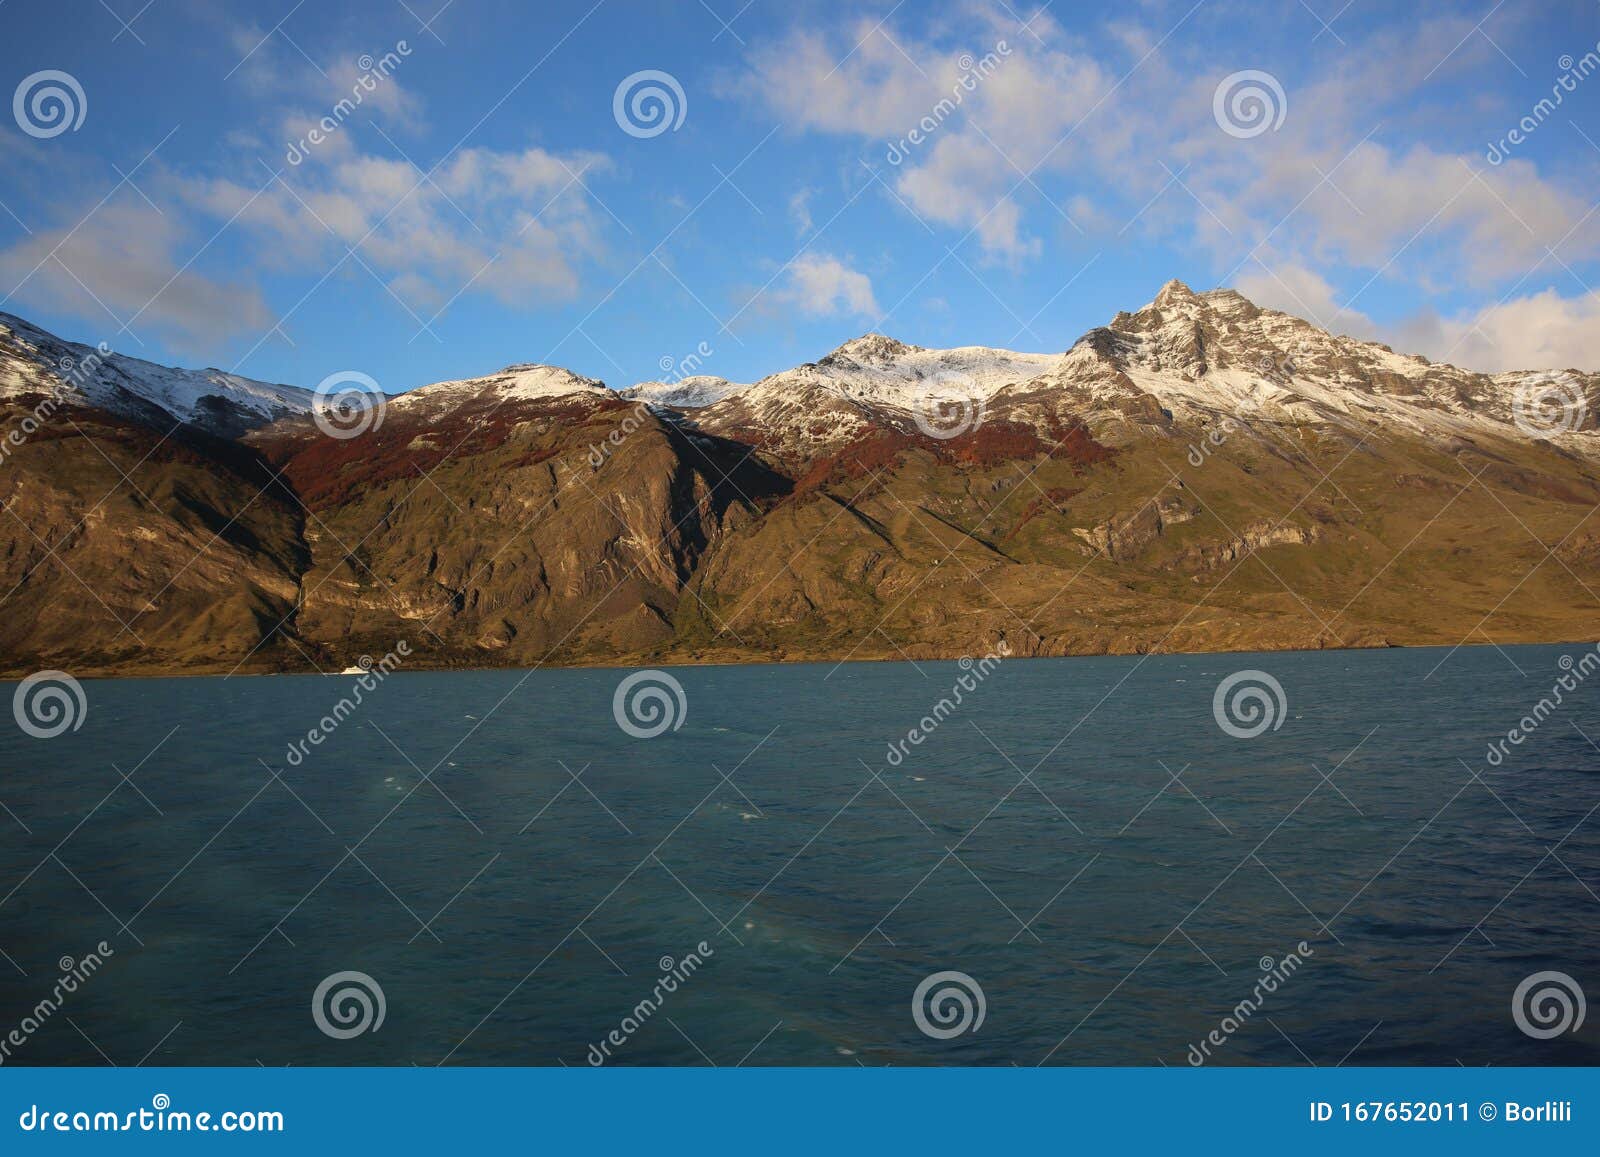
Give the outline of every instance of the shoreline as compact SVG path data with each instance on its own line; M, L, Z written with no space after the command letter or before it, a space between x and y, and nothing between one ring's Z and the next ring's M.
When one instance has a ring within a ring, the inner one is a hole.
M676 655L587 662L541 662L529 665L505 664L457 665L410 661L384 675L385 679L413 674L611 670L672 669L823 665L949 663L978 658L976 652L943 656L801 657L686 660ZM1004 662L1091 659L1133 659L1183 657L1340 653L1353 654L1397 650L1416 651L1527 647L1598 646L1595 641L1569 638L1479 642L1405 644L1401 643L1322 647L1290 646L1248 650L1157 650L1100 651L1049 655L1009 654ZM69 673L81 680L134 679L211 679L283 677L358 678L359 674L290 667L275 669L254 668L231 671L224 663L212 669L199 670L180 668L83 668ZM31 668L7 668L0 672L0 684L16 683L49 664Z

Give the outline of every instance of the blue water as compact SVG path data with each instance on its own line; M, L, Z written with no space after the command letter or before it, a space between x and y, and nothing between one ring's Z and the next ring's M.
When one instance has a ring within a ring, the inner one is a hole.
M345 693L349 679L314 677L90 681L82 728L45 741L0 727L1 1037L52 990L60 956L80 960L103 939L113 953L10 1057L10 1064L578 1064L656 988L662 960L706 949L698 969L610 1051L613 1064L1176 1064L1251 993L1262 969L1307 945L1296 969L1212 1050L1214 1064L1593 1064L1600 1061L1600 1012L1576 1031L1543 1041L1518 1030L1511 995L1527 975L1558 969L1600 995L1600 749L1599 672L1494 768L1484 751L1547 693L1571 647L1005 661L897 767L885 755L964 673L953 663L674 668L689 706L681 728L647 740L628 737L612 717L620 671L395 673L297 767L285 753ZM1211 699L1220 679L1246 667L1271 672L1288 700L1279 729L1241 740L1218 727ZM385 995L382 1027L345 1040L327 1037L312 1019L312 994L326 976L349 969L371 975ZM911 1013L918 982L945 969L967 973L983 992L983 1024L947 1040L925 1035Z

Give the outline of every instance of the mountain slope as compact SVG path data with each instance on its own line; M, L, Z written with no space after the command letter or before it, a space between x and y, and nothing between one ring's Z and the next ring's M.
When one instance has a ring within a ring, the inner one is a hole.
M178 667L193 655L225 669L255 650L268 665L304 666L292 640L278 635L274 626L293 615L301 575L309 560L294 499L250 452L187 427L159 432L98 408L82 406L61 413L7 454L0 478L0 601L0 663L14 671L70 662L85 671ZM0 423L18 432L33 411L0 398Z
M743 448L696 438L581 379L558 382L554 393L490 378L470 387L428 388L393 403L379 428L348 442L328 439L313 431L261 431L250 438L304 498L311 560L304 574L296 628L307 640L341 654L391 650L399 637L445 661L538 662L550 655L621 654L670 640L670 619L686 581L706 548L758 512L753 494L768 496L784 488L785 481L743 458Z

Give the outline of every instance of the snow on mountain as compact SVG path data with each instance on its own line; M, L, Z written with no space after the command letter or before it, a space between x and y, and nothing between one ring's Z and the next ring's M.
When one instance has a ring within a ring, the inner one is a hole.
M714 433L742 437L793 453L818 453L862 436L877 424L910 431L919 416L928 419L940 401L970 406L986 401L1004 388L1039 377L1058 365L1062 355L1022 353L978 346L939 350L910 345L879 334L867 334L845 343L818 361L775 374L695 414L695 425Z
M829 443L857 435L878 417L903 426L931 400L985 399L1007 385L1036 377L1058 363L1060 354L1033 354L978 347L937 350L913 346L879 334L867 334L848 341L818 361L776 373L748 386L708 376L686 378L677 383L642 383L619 392L625 397L672 409L695 410L695 423L709 430L759 429L766 436L799 443Z
M609 396L611 392L602 382L576 374L561 367L530 363L509 366L495 373L474 378L445 381L423 386L389 398L387 404L391 411L418 411L428 409L452 409L464 404L482 399L492 402L548 400L574 394Z
M312 392L298 387L266 383L216 369L192 370L174 368L64 340L10 314L0 313L0 396L53 392L66 385L76 388L65 400L91 404L127 416L150 419L150 405L175 419L228 435L311 410Z
M1364 436L1387 428L1440 441L1483 434L1524 439L1541 437L1580 453L1600 455L1600 375L1570 370L1483 374L1395 352L1380 344L1332 334L1293 315L1258 307L1231 289L1198 293L1173 280L1148 304L1084 335L1065 354L1020 352L976 346L929 350L873 332L846 342L819 360L773 374L747 386L704 374L672 382L643 382L614 393L601 382L556 366L520 363L485 376L440 382L385 399L389 408L427 418L476 403L625 398L676 411L694 428L790 455L819 455L883 428L912 434L946 402L983 409L987 421L1023 422L1050 429L1062 420L1083 421L1112 439L1125 422L1207 426L1222 418L1242 419L1254 437L1272 437L1305 425L1334 424ZM62 340L22 320L0 312L0 397L52 392L66 379L80 390L75 399L156 425L173 417L230 436L311 410L315 395L306 389L265 383L216 370L177 370Z
M978 346L932 349L908 345L879 334L868 334L845 343L813 365L801 367L790 374L809 370L822 380L833 382L853 397L910 410L930 396L987 398L1006 386L1036 377L1057 365L1062 355L1024 353ZM786 376L776 375L765 383Z
M707 375L693 375L674 382L651 381L639 383L618 391L619 396L651 405L675 409L696 409L706 407L747 389L749 384L731 382L719 377Z
M1293 315L1258 307L1231 289L1196 293L1177 281L1169 282L1152 302L1134 313L1123 313L1078 341L1049 376L1007 393L1057 393L1071 402L1086 419L1164 413L1177 422L1209 422L1221 417L1245 418L1259 435L1271 424L1333 423L1358 432L1391 427L1436 440L1488 432L1516 438L1541 437L1600 453L1595 424L1600 375L1572 371L1528 371L1488 375L1397 353L1381 344L1331 334Z

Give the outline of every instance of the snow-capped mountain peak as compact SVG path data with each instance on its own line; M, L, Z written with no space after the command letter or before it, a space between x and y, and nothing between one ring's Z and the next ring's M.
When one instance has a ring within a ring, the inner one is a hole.
M495 401L529 401L550 399L574 394L609 395L610 391L601 381L580 375L562 367L536 363L521 363L508 366L494 373L473 378L443 381L423 386L392 397L388 403L390 409L451 408L480 399Z
M923 352L922 347L912 346L880 333L868 333L845 342L819 360L818 365L833 367L848 367L854 365L883 365L910 353Z
M848 341L818 361L777 373L694 413L694 425L709 432L755 439L794 454L816 453L862 436L876 427L913 429L917 414L926 414L931 402L941 399L979 403L1008 387L1033 380L1055 368L1063 355L1026 353L978 346L936 349L912 345L880 334L867 334Z
M217 369L192 370L168 367L103 349L63 340L13 315L0 312L0 396L61 393L68 403L77 400L126 416L161 424L161 415L228 436L311 410L313 395L308 389L259 381Z
M1158 309L1169 309L1191 305L1198 301L1198 295L1185 283L1177 279L1171 279L1162 286L1149 306Z
M1595 398L1600 376L1573 371L1490 375L1395 352L1383 344L1331 333L1297 316L1257 306L1231 288L1196 293L1177 281L1167 283L1151 303L1083 336L1070 351L1050 383L1076 397L1084 411L1148 412L1148 403L1179 421L1249 414L1265 421L1296 425L1331 423L1359 432L1389 426L1437 440L1490 432L1512 437L1576 438L1585 446L1595 441ZM1534 408L1566 403L1566 414L1555 419L1530 417Z

